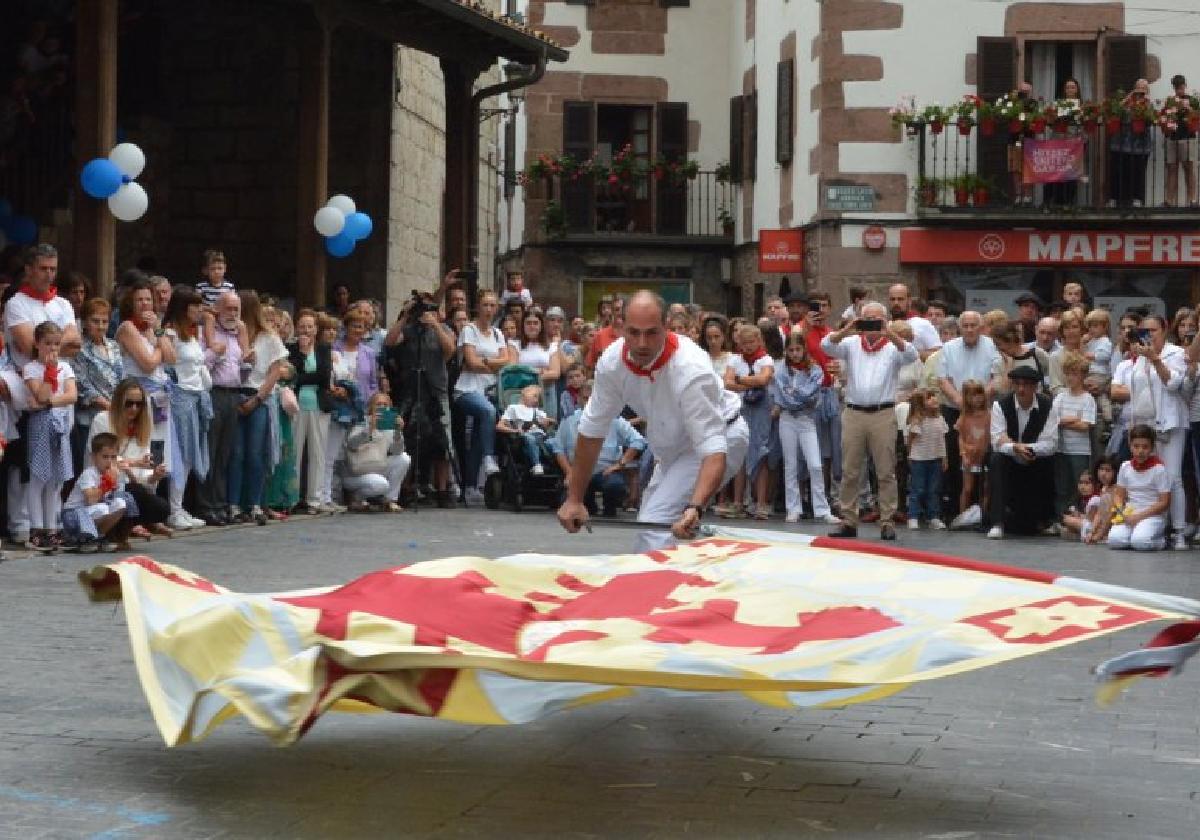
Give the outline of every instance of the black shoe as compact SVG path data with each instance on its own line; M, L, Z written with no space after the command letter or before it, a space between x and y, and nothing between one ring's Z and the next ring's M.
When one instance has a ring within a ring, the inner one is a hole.
M207 525L205 526L218 527L225 524L222 518L216 514L205 512L198 517Z
M268 522L268 517L265 510L261 510L256 513L251 514L252 517L256 524L260 526L265 526Z
M845 538L850 539L857 538L857 528L844 524L833 530L826 535L831 538Z
M616 508L611 509L604 509L601 517L611 519L618 517L618 512Z
M888 522L881 527L880 535L880 539L884 541L894 541L896 538L896 534L894 526Z

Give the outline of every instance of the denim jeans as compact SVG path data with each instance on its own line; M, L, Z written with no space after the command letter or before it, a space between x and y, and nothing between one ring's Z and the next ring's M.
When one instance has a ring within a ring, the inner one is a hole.
M267 459L269 444L269 409L264 405L260 405L247 415L239 416L233 439L227 474L227 497L230 505L239 505L244 511L261 504L265 488Z
M616 514L624 504L629 491L622 471L607 476L600 472L596 472L591 478L585 496L585 506L591 515L596 515L595 502L595 494L599 491L603 500L603 509L606 514Z
M476 487L483 457L494 455L495 429L497 413L495 408L482 392L467 392L458 394L455 399L455 404L465 415L473 420L471 438L467 443L466 464L466 472L462 479L465 487Z
M528 466L532 467L541 463L541 442L545 439L545 435L531 432L525 432L521 434L523 448L526 455Z
M909 460L909 486L907 516L911 519L928 519L940 518L940 498L942 475L942 459L924 460Z

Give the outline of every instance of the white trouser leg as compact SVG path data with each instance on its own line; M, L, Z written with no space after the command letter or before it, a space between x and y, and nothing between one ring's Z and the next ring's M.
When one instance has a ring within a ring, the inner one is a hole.
M172 515L183 513L183 499L186 487L187 477L191 471L191 465L184 465L184 468L173 474L169 480L169 495L170 511Z
M799 516L802 511L802 499L800 487L798 458L800 447L801 424L804 418L783 412L780 416L778 430L784 465L785 506L788 516Z
M335 466L340 457L347 433L347 429L341 424L330 422L326 442L324 458L324 471L323 482L321 486L321 503L332 503L332 482Z
M298 469L304 458L306 444L308 448L305 476L306 503L312 508L324 501L326 452L328 434L330 423L329 414L316 411L299 411L293 426L294 444Z
M411 458L405 451L388 457L387 476L388 484L387 497L388 501L394 502L398 500L402 485L411 463Z
M696 453L688 453L669 463L659 461L649 484L644 490L637 521L652 524L669 525L677 520L691 499L702 459Z
M737 474L744 464L749 445L749 429L744 419L740 417L726 427L726 437L727 447L725 472L721 484L725 485Z
M11 534L26 533L30 530L30 517L28 511L28 501L29 485L20 482L20 471L14 468L9 470L8 477L8 526Z
M387 494L389 487L387 477L376 473L372 473L360 476L344 476L342 480L342 488L348 492L357 500L361 501L383 497Z
M811 498L814 516L821 519L831 513L824 487L824 479L818 429L814 419L807 416L800 416L798 427L798 442L807 466L810 483Z
M1173 531L1182 531L1186 526L1186 500L1182 476L1182 471L1187 433L1185 429L1176 428L1159 435L1156 444L1157 451L1172 479L1170 507L1170 526Z

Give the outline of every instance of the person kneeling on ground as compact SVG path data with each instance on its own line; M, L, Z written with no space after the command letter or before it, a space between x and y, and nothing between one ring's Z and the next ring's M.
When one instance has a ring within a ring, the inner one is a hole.
M595 494L600 491L603 501L602 516L613 519L626 501L628 489L623 473L634 466L646 447L646 441L625 418L618 416L611 421L608 433L602 442L593 473L585 492L583 502L590 516L596 515ZM569 482L580 420L594 384L589 380L581 385L578 392L579 406L570 416L563 419L556 435L547 442L565 476Z
M554 423L540 407L542 392L539 385L529 385L522 389L520 402L508 406L496 425L497 432L521 435L531 473L535 475L544 475L544 468L541 462L541 445L546 439L546 432Z
M68 541L80 547L93 546L100 548L106 539L115 544L115 550L130 550L128 537L137 515L136 505L125 489L125 481L117 467L118 439L113 433L97 433L92 439L90 448L91 463L80 475L66 501L62 514L62 520Z
M358 512L368 512L371 502L376 503L376 509L389 512L403 512L398 497L412 459L404 450L404 437L396 434L397 425L403 426L403 421L395 416L390 398L386 392L379 391L372 395L367 405L366 423L352 429L346 441L346 456L343 461L342 487L354 500L349 509Z
M1102 528L1093 530L1088 542L1097 543L1106 538L1110 549L1162 550L1165 546L1166 520L1164 515L1170 505L1172 480L1164 463L1154 454L1155 432L1149 425L1139 424L1131 430L1129 440L1132 458L1120 467L1108 516L1102 520Z

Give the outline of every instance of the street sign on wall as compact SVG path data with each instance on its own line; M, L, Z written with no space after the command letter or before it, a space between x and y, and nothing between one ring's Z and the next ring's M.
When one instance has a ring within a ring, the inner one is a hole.
M874 211L876 193L874 187L869 185L833 185L825 187L825 207L830 210L845 211Z

